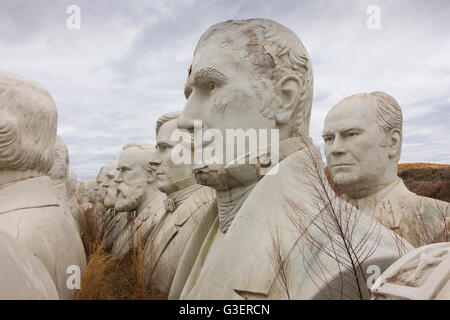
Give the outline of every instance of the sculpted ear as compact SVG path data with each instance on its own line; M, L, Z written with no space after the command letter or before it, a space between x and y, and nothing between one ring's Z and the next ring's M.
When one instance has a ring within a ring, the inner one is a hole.
M388 154L389 158L392 158L396 156L400 153L401 149L402 141L402 132L398 129L392 129L388 137L388 145L389 149Z
M149 184L153 183L156 179L156 171L152 169L148 170L147 171L147 183Z
M303 90L303 85L301 80L295 75L288 75L280 79L276 86L276 94L278 95L280 103L275 106L275 119L278 124L287 124L292 117L296 107L297 107Z

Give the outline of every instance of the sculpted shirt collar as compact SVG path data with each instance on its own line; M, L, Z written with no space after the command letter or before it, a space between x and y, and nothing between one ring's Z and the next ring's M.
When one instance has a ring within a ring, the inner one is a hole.
M222 233L226 233L240 208L258 181L256 181L250 185L239 187L224 191L217 191L216 194L219 218L220 230ZM268 153L258 157L258 161L260 164L264 162L268 163L269 167L264 169L267 172L276 165L272 160L274 153L278 153L278 163L282 161L291 154L302 149L307 145L312 145L312 140L308 137L303 136L299 137L293 137L280 141L278 150L272 150L272 146L268 146ZM257 179L262 179L262 175Z
M9 183L0 187L0 214L22 209L35 208L53 206L59 206L58 202L54 193L52 184L50 178L46 176L42 176Z

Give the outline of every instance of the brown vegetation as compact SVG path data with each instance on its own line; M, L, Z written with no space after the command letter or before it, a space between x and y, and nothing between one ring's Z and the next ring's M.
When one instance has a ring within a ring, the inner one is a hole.
M450 165L448 164L444 164L426 163L402 163L398 165L398 173L399 173L406 170L413 169L431 168L438 169L443 168L450 167Z
M86 251L88 264L81 278L81 289L76 291L73 297L74 300L125 300L164 299L167 298L153 291L150 285L145 287L143 273L143 243L135 243L134 249L124 256L120 258L112 256L110 253L105 251L104 246L105 241L104 232L99 226L97 212L93 209L89 209L82 216L80 230L84 246Z

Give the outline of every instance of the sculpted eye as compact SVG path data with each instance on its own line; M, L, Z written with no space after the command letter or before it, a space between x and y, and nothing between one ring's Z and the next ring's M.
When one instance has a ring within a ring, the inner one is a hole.
M331 143L333 141L333 137L329 136L324 136L326 137L323 137L324 142L327 143Z
M216 86L215 83L212 82L208 85L210 85L210 89L213 90L217 87Z

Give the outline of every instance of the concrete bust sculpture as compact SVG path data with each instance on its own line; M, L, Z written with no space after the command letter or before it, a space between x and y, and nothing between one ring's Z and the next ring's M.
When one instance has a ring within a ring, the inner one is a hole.
M163 203L164 195L157 188L155 181L156 175L154 169L148 164L154 151L154 146L141 143L129 143L123 147L123 151L119 158L117 168L118 172L114 181L117 183L117 196L114 209L118 212L129 212L131 216L113 244L112 253L117 256L125 255L134 246L135 242L140 242L145 243L149 235L163 211L164 206Z
M61 205L67 218L73 223L77 230L79 229L77 213L75 211L75 192L71 192L70 188L69 167L69 154L68 149L61 137L57 136L55 141L54 154L54 160L53 165L48 174L52 181L55 193L55 194Z
M0 230L17 240L24 247L37 257L44 266L55 284L60 298L66 299L71 297L72 291L68 289L66 283L67 275L66 271L69 266L74 265L79 266L82 271L86 263L84 249L80 238L74 226L66 217L55 196L50 178L46 176L53 164L54 148L56 135L57 113L55 104L49 93L38 84L15 74L0 71L0 133L0 201ZM8 289L2 287L0 291Z
M166 194L165 205L165 215L147 242L144 251L144 274L146 283L151 283L151 287L162 295L167 296L178 264L186 244L194 229L203 216L214 197L214 191L208 187L198 185L193 175L193 164L175 164L172 160L172 151L179 142L172 139L172 134L177 128L177 120L181 112L174 112L161 116L158 120L156 126L156 150L153 154L150 164L155 168L157 177L157 185L160 191Z
M328 193L331 203L316 204L323 193L331 189L325 180L319 152L308 136L313 93L313 75L311 61L305 48L297 36L290 30L276 22L264 19L253 19L241 21L228 21L212 26L201 37L196 47L185 90L188 100L178 123L178 128L195 131L195 121L202 121L203 127L218 129L228 147L232 142L227 138L226 129L256 130L260 133L278 132L279 139L271 139L271 143L259 141L258 149L266 150L257 155L255 163L247 165L233 161L243 157L251 157L254 153L238 153L223 165L210 160L196 167L195 175L198 182L216 189L216 200L209 208L190 239L175 274L169 297L175 299L306 299L325 297L332 299L367 297L370 293L367 287L363 290L340 271L339 258L332 258L324 248L348 242L356 247L358 242L374 249L357 269L365 270L366 264L377 264L382 269L399 256L393 233L375 222L381 229L381 241L371 232L367 219L349 221L348 226L359 235L347 240L324 233L324 225L337 225L331 212L327 217L328 208L335 206L334 193ZM327 270L322 278L312 270ZM289 277L283 277L285 268L289 268ZM274 262L274 255L282 258Z
M450 215L450 204L445 202L419 196L409 191L397 175L398 163L400 157L402 142L402 112L397 100L382 91L363 94L357 94L344 99L331 109L326 118L323 136L325 143L325 152L330 173L334 183L344 191L343 197L369 215L373 215L383 224L396 232L415 246L419 246L442 240L441 236L445 229L445 218Z

